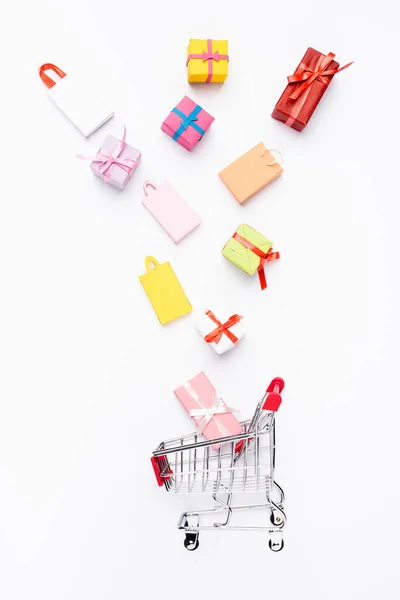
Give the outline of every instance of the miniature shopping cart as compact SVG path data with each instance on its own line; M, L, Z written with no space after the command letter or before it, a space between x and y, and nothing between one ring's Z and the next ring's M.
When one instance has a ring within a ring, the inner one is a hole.
M207 529L222 529L257 530L269 533L269 546L275 553L283 549L283 533L286 523L286 516L284 512L284 492L274 479L275 461L275 414L281 403L280 394L284 387L284 381L280 378L274 378L268 387L251 420L242 422L243 433L207 441L202 434L196 433L162 442L153 453L151 460L159 486L165 486L166 491L181 494L203 493L211 494L216 504L214 508L183 513L177 527L185 531L184 545L191 552L199 547L199 531ZM247 526L231 524L233 514L248 509L266 509L268 519L265 524ZM259 503L232 505L232 495L241 492L263 493L263 501ZM221 520L215 521L215 515L222 515Z

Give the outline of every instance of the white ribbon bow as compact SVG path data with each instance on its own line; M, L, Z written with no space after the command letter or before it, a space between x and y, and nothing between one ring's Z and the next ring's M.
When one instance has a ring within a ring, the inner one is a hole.
M202 434L209 422L217 415L231 413L239 413L236 409L228 406L224 403L220 392L216 391L213 405L210 407L206 407L198 395L190 384L187 381L183 386L190 395L202 408L196 409L189 410L189 415L194 418L198 418L197 425L199 433ZM215 423L219 431L223 437L230 436L229 432L219 420L215 418Z

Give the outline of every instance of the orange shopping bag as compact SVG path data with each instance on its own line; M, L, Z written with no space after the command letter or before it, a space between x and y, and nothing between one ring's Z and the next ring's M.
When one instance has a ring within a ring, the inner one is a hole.
M230 164L219 173L220 177L239 203L242 204L252 196L282 174L283 170L280 164L262 142L254 147ZM274 151L280 154L280 152Z

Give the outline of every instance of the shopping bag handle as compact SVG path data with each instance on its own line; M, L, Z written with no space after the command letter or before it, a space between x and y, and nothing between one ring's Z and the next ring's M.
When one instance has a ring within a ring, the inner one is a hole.
M64 78L67 74L55 65L51 63L44 63L39 69L39 75L42 80L46 86L50 89L57 83L51 79L45 72L47 70L51 70L57 74L60 78Z
M154 183L148 180L146 180L143 185L144 193L145 191L146 196L148 196L148 193L147 188L150 187L156 190L158 186Z
M149 272L160 266L160 263L152 256L147 256L145 259L145 263L146 271ZM151 265L154 265L154 268L151 267Z

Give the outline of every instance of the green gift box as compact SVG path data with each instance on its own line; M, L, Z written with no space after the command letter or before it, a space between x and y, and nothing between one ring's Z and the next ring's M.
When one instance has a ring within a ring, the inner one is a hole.
M248 225L243 223L237 229L233 236L229 239L222 251L222 255L242 270L251 275L258 271L262 290L267 287L264 269L264 265L268 262L276 260L280 257L278 252L272 252L273 243L267 238Z

